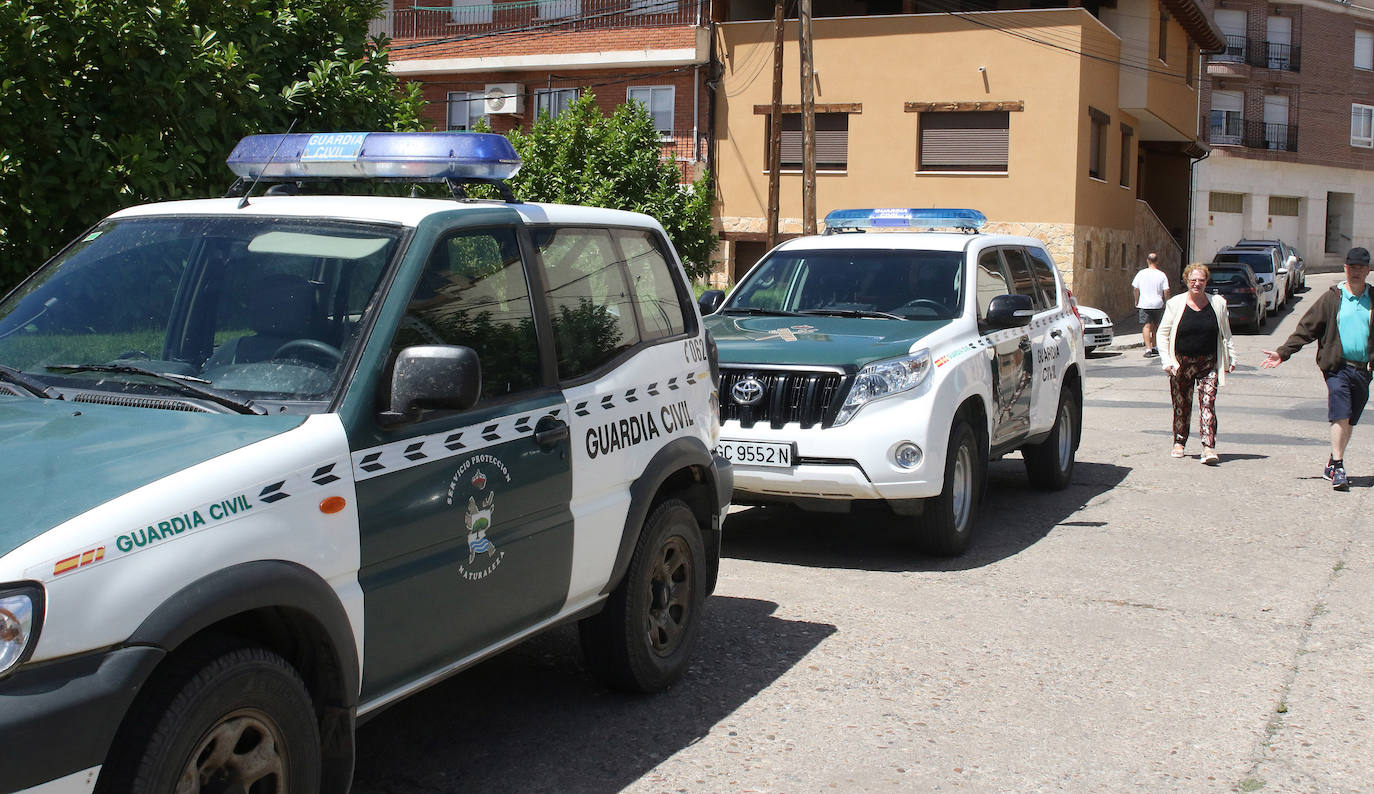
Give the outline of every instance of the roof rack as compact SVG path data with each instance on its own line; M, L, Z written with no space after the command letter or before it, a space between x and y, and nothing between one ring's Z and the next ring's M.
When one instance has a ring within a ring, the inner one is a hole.
M257 183L295 183L309 181L359 180L414 183L446 183L455 199L467 199L464 184L492 184L506 202L519 202L505 180L517 174L521 163L510 141L500 134L459 132L342 132L338 133L266 134L250 135L241 140L225 161L238 178L226 193L226 197L246 196Z
M825 234L845 232L861 232L873 229L926 231L937 229L954 229L967 233L975 233L986 225L988 219L980 211L969 209L878 208L874 209L844 209L831 211L825 218Z

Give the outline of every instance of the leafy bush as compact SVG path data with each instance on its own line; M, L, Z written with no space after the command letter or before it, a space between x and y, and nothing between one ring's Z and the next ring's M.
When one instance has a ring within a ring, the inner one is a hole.
M380 0L8 0L0 5L0 258L0 294L95 221L119 207L151 201L221 195L233 178L223 161L237 141L248 133L286 130L294 120L296 132L419 129L419 86L401 87L389 70L384 40L368 38L368 22L380 12Z

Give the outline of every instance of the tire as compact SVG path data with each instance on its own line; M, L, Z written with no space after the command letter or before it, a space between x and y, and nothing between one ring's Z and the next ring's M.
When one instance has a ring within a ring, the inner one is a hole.
M1261 304L1259 315L1256 326L1257 330L1262 329L1267 322L1268 316L1266 308Z
M319 790L321 775L320 735L312 701L299 674L281 656L260 647L221 647L171 661L146 688L127 717L99 779L98 792L164 794L171 792L240 791L311 794Z
M962 554L969 545L980 499L984 472L984 454L975 434L965 419L958 418L951 428L941 493L927 500L918 524L915 540L919 551L938 556L956 556Z
M1072 388L1061 388L1061 395L1054 424L1049 435L1041 443L1023 447L1023 461L1028 476L1033 485L1044 490L1062 490L1070 484L1075 462L1075 454L1079 439L1081 407Z
M625 575L601 612L580 622L579 631L584 658L591 672L609 688L627 692L652 693L667 688L685 674L700 627L707 587L707 561L701 533L694 514L682 500L670 498L657 506L646 521Z

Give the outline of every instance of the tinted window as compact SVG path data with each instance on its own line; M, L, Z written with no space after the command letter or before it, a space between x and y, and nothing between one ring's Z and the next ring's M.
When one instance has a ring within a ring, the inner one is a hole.
M1274 272L1273 258L1271 252L1267 251L1244 252L1221 252L1217 254L1214 261L1221 263L1230 262L1239 262L1249 265L1254 272L1270 274Z
M624 254L642 326L642 338L647 341L686 333L687 312L682 305L683 297L678 288L678 280L674 275L672 266L655 243L655 235L647 231L635 230L616 230L614 235Z
M569 228L539 229L535 234L541 255L558 359L558 371L560 379L574 379L590 373L640 341L635 315L635 303L628 284L624 262L620 260L608 229Z
M1012 278L1014 292L1031 298L1037 310L1045 308L1045 302L1040 296L1033 276L1031 271L1029 262L1022 249L1010 247L1000 249L1007 263L1009 272Z
M978 318L981 320L985 318L992 299L999 295L1012 294L1012 290L996 249L990 249L982 252L979 257L977 271L977 288Z
M1047 252L1035 247L1027 247L1026 252L1030 259L1033 273L1038 283L1046 305L1052 307L1058 305L1060 295L1055 273L1056 269Z
M393 356L406 346L431 344L462 345L475 349L481 362L483 402L538 386L540 369L536 335L528 289L519 248L513 231L504 229L461 233L450 236L436 245L391 345Z

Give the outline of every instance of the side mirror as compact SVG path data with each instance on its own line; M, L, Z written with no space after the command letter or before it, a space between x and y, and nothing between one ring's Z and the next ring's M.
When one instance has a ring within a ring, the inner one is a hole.
M989 304L984 323L994 328L1002 329L1028 325L1034 316L1034 308L1032 300L1029 296L1016 294L1004 294L993 297Z
M398 354L391 379L388 408L377 416L383 426L394 426L417 420L423 408L466 410L476 404L481 392L481 367L476 351L464 346L432 345L407 347Z
M714 314L722 306L725 299L725 292L721 290L706 290L698 299L698 304L701 314L705 315Z
M1273 291L1275 287L1275 282L1265 282L1263 286L1265 292Z

